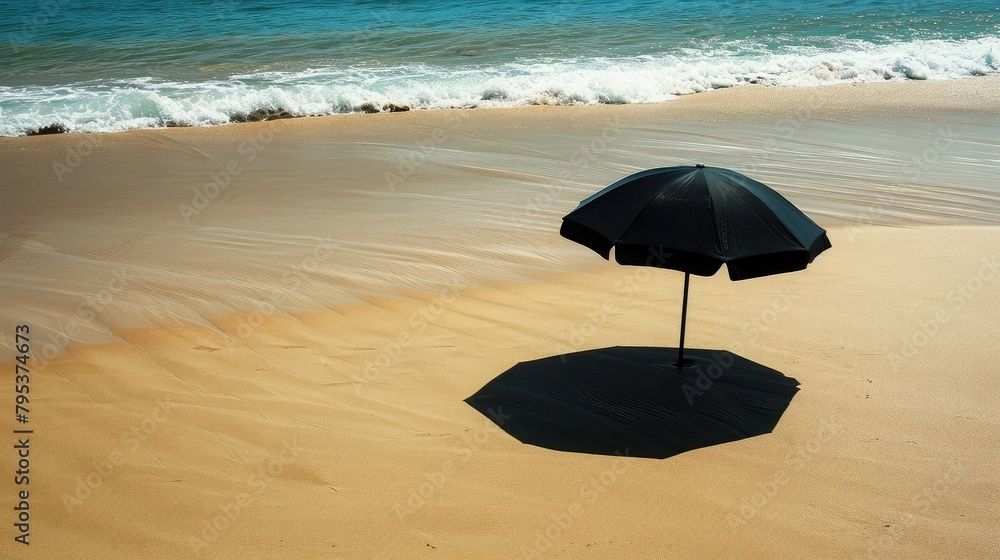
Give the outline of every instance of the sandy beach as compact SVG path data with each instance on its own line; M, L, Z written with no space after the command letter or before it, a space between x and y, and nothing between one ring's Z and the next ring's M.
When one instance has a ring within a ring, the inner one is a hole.
M689 95L662 104L445 110L306 118L212 127L0 139L4 202L0 215L0 399L4 401L2 557L39 559L102 558L995 558L1000 554L998 373L1000 318L1000 78L788 88L746 87ZM615 266L558 235L560 219L594 191L639 169L696 163L735 169L772 186L828 230L833 247L802 272L735 283L724 275L692 279L686 340L691 348L728 349L800 381L798 393L772 433L657 460L559 452L520 443L463 401L517 362L594 348L677 345L682 273ZM16 505L15 328L30 326L30 547L15 544Z

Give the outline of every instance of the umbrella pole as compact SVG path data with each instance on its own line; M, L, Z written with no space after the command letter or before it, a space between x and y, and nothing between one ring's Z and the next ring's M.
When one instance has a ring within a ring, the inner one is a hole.
M680 336L678 359L677 366L679 370L683 367L683 359L687 306L690 273L685 272L681 321Z

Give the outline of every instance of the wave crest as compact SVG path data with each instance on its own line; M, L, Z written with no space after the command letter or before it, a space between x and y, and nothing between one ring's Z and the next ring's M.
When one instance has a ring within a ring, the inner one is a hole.
M763 45L740 40L703 50L685 49L681 52L625 58L553 59L525 60L492 65L469 65L446 68L426 65L367 68L317 68L299 72L270 72L236 75L224 80L197 82L166 81L153 77L114 82L95 81L55 87L45 86L0 87L0 136L17 136L54 126L72 132L105 132L169 126L205 126L244 121L357 112L378 112L392 108L423 109L516 106L538 104L562 105L662 102L681 95L748 84L801 87L839 83L896 80L952 79L1000 73L1000 38L990 37L958 41L920 40L881 45L845 40L837 50L790 45L771 53Z

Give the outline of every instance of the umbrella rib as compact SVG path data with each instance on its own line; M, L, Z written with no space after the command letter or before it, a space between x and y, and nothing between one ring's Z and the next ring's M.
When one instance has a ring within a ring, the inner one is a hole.
M748 215L748 211L753 213L753 221L761 224L776 238L784 238L789 240L800 241L780 219L776 222L772 220L762 219L760 214L748 204L741 203L735 205L735 209L740 215L742 222L748 223L752 220ZM759 204L773 215L778 217L774 210L757 190L741 189L741 196L746 196ZM780 250L759 253L754 256L787 252L788 247L784 247ZM731 261L741 260L739 256L732 259L728 255L724 255L723 259L727 264ZM728 174L720 173L728 182L734 182ZM717 221L716 230L720 230ZM739 183L734 183L739 187Z
M709 171L701 168L702 173L702 177L705 182L705 186L710 202L710 206L712 210L712 215L714 222L713 227L716 237L716 245L721 253L723 262L725 262L727 257L725 241L722 238L719 216L718 217L719 209L713 194L711 184L704 175Z

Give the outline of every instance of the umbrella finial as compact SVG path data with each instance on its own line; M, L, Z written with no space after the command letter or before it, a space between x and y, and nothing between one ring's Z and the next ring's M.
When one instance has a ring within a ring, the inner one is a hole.
M702 169L706 167L705 166L703 163L698 163L697 165L696 163L696 168Z

